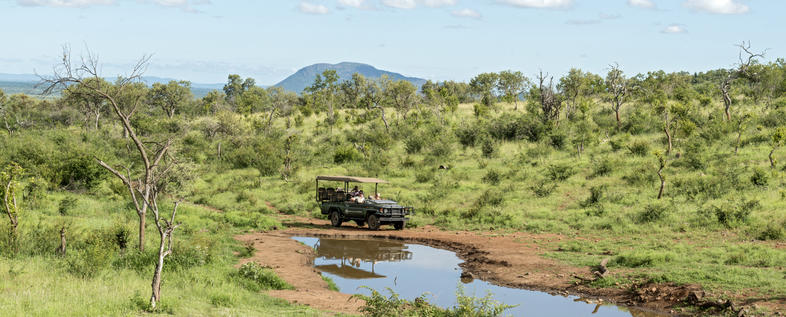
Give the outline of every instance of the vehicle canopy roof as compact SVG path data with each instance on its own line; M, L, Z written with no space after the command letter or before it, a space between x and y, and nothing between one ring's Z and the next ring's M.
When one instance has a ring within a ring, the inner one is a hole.
M334 181L346 182L365 183L387 183L389 182L384 180L373 178L362 177L348 176L317 176L316 178L317 180Z

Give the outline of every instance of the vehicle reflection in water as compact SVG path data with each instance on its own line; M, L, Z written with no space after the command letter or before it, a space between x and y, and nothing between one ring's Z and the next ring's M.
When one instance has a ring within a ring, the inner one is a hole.
M356 240L319 239L314 248L318 258L328 261L341 261L337 264L332 264L314 265L318 270L345 278L354 279L382 278L386 277L375 272L375 264L378 262L398 262L412 259L412 252L407 250L408 247L402 243L386 241ZM360 269L363 263L371 263L371 271Z
M574 296L557 296L542 292L502 287L477 279L461 279L460 259L453 252L415 244L409 244L388 240L362 240L295 237L294 239L314 248L316 252L314 266L338 285L343 293L362 293L368 295L369 291L359 287L367 286L389 296L385 288L390 288L403 298L411 300L425 293L429 294L428 298L430 302L442 307L451 307L456 304L455 295L458 285L463 285L466 295L482 297L491 291L494 299L509 305L518 305L505 313L512 316L621 316L650 317L663 315L631 308L620 307Z

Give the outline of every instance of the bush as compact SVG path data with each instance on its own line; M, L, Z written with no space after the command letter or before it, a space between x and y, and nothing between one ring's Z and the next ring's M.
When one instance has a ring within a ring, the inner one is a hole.
M650 144L645 141L634 141L628 148L629 152L634 155L642 157L647 155L650 151L650 146L648 145Z
M495 186L499 184L502 178L502 176L500 172L495 169L489 169L485 176L482 179L483 182Z
M238 271L232 274L235 281L243 287L252 291L257 292L264 290L274 290L293 289L293 287L285 281L276 275L274 271L268 268L263 267L254 262L249 262L242 265L238 270Z
M760 187L767 187L769 183L769 173L765 170L761 168L755 168L752 175L751 174L750 180L753 185Z
M480 129L478 127L467 124L462 124L455 128L454 133L458 139L460 144L465 147L473 147L478 139L480 134L479 131Z
M590 188L590 196L584 201L580 203L581 206L586 208L587 207L598 205L601 201L603 197L606 188L603 184L598 186L594 186Z
M334 163L339 164L358 161L362 159L361 155L354 146L348 145L341 145L336 147L334 153L333 159Z
M504 201L504 196L500 191L496 190L489 189L484 192L478 199L476 205L480 207L487 206L500 206Z
M494 155L495 151L495 145L493 141L489 138L485 138L482 142L481 146L482 156L486 158L490 158Z
M541 198L550 196L553 193L557 186L556 184L548 180L540 180L530 187L530 188L536 196Z
M766 241L767 240L780 240L786 238L786 233L784 229L786 226L786 222L782 222L781 224L771 222L767 224L765 229L761 231L758 235L758 239Z
M648 204L644 209L639 215L639 222L646 223L655 222L661 220L667 216L671 212L672 207L668 205L660 203Z
M593 161L592 168L592 173L590 174L590 178L609 175L613 171L615 162L608 158L604 158L599 160Z
M77 198L73 197L65 197L59 202L58 207L58 213L63 216L69 215L71 211L76 207L78 200Z
M419 153L425 144L426 142L424 138L420 135L411 134L404 140L406 152L409 154Z
M576 170L573 169L573 167L567 164L553 164L549 166L548 165L547 174L551 180L556 181L565 181L576 173Z
M747 221L752 211L760 207L760 204L758 200L750 200L746 201L742 200L734 203L727 203L719 206L715 205L710 206L701 212L704 215L714 215L718 223L723 225L728 228L734 227L738 224L743 223Z
M85 241L80 245L76 243L77 247L69 249L66 258L66 268L69 273L82 278L92 278L109 266L113 259L115 249L97 234L93 234Z

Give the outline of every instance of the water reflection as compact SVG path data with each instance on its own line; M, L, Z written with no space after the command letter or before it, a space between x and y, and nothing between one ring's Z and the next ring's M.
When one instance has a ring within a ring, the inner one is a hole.
M314 261L315 267L334 280L342 291L348 293L359 292L368 294L367 290L358 287L367 286L384 293L386 288L390 288L405 298L411 300L424 293L430 293L429 300L433 303L442 307L450 307L455 305L455 292L461 278L460 259L452 252L416 244L409 244L386 240L321 239L317 238L297 237L295 239L315 248L317 257ZM509 305L519 305L506 313L515 316L627 316L643 317L663 316L659 314L595 302L589 303L575 296L563 297L540 292L496 286L481 280L464 279L465 294L472 296L485 296L489 291L494 295L494 299Z
M355 279L383 278L387 276L375 273L375 264L378 262L397 262L412 259L412 252L408 251L408 247L402 243L387 241L355 240L319 239L314 247L318 258L328 261L341 261L337 263L318 265L314 265L318 270L345 278ZM371 263L371 271L361 269L362 263Z

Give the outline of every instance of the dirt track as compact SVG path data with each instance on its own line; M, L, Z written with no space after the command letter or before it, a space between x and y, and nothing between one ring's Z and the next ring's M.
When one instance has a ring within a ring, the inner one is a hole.
M288 229L242 235L235 238L246 243L253 243L256 250L254 256L242 262L254 261L272 268L284 279L297 289L290 291L271 291L269 295L323 310L357 315L362 302L351 298L350 295L328 290L326 284L312 265L314 256L312 249L293 240L292 236L330 237L337 238L375 238L399 240L411 243L417 243L453 251L465 262L460 265L464 271L472 273L475 277L502 286L545 291L553 294L574 295L630 306L642 307L647 310L673 314L680 312L672 310L672 306L687 301L696 305L708 305L713 309L740 310L729 303L704 302L704 293L699 286L643 285L634 289L601 289L585 286L583 282L595 278L589 267L574 267L540 256L545 251L535 242L564 240L560 235L520 233L500 234L479 232L443 231L429 226L398 231L386 226L377 232L347 224L339 228L332 228L327 221L300 217L282 216L282 221L287 225ZM646 311L635 314L645 316Z

